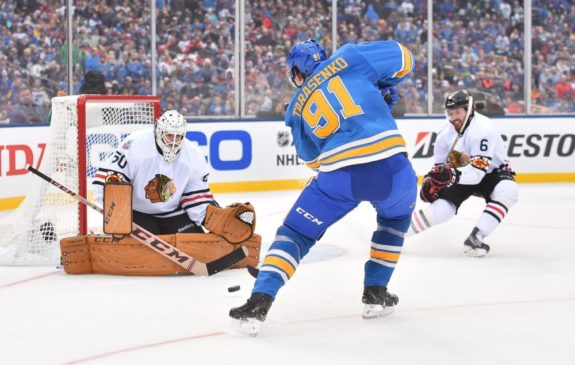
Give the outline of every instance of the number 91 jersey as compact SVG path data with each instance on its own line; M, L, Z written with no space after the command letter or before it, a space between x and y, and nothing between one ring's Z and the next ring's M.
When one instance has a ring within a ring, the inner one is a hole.
M386 158L399 153L406 152L405 142L398 130L390 109L381 96L380 89L393 86L402 81L414 68L414 60L409 50L395 41L379 41L345 45L333 54L329 59L322 61L293 97L286 111L285 124L291 128L298 156L312 168L321 171L331 171L346 166L370 162Z

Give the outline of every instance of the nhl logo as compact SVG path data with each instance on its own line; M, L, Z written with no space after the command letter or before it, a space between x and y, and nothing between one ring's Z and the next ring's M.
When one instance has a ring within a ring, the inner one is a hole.
M279 132L278 133L277 142L280 147L285 147L289 146L290 142L290 136L288 131L281 131Z

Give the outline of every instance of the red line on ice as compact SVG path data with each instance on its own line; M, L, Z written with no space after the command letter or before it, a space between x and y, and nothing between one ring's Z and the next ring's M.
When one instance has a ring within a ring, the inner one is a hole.
M182 342L210 337L219 336L224 334L224 332L214 332L205 334L186 337L163 341L161 342L153 343L130 347L109 352L95 355L75 360L70 361L65 363L65 365L71 365L78 364L119 354L138 350L162 346L180 342Z
M0 290L1 289L9 287L14 286L28 282L43 278L60 272L60 270L56 270L58 271L55 271L40 275L24 279L14 282L6 284L0 286Z

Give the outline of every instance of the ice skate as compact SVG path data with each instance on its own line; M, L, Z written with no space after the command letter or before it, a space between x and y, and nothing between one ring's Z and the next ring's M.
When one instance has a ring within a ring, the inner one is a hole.
M369 319L376 318L388 315L392 313L399 300L397 296L388 292L386 286L365 286L361 301L365 304L362 315L363 319Z
M487 254L490 250L490 246L482 242L481 234L478 228L474 228L472 232L469 236L464 242L465 247L464 252L467 256L476 257L481 257Z
M262 323L265 321L267 314L273 302L273 298L267 294L261 293L253 293L244 305L230 309L229 316L234 319L234 326L237 331L254 337L258 334Z

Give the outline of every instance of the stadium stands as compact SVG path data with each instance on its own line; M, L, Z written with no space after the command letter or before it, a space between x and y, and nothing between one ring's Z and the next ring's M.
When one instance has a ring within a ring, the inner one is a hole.
M498 113L524 113L524 4L517 0L489 0L478 2L458 0L438 0L433 6L433 113L440 113L445 92L457 87L469 88L482 95L491 95ZM234 38L237 27L233 0L157 0L157 88L164 108L175 108L189 116L232 116L238 112L235 108L236 87ZM331 32L332 22L331 0L260 0L245 2L244 65L244 92L241 96L246 116L280 117L284 101L294 92L285 80L285 58L293 43L312 37L321 40L329 51L332 46ZM32 88L33 104L44 109L47 98L68 92L66 33L66 10L61 0L37 0L33 1L5 1L0 4L0 123L8 123L10 114L20 103L20 89ZM127 0L76 0L74 18L73 76L74 93L78 93L85 73L92 70L105 74L107 91L114 94L139 95L152 93L150 8ZM417 68L400 88L407 114L427 114L427 50L427 0L369 1L345 0L337 2L337 44L395 38L414 53ZM568 0L532 0L532 23L532 77L531 93L534 113L575 113L575 6Z

